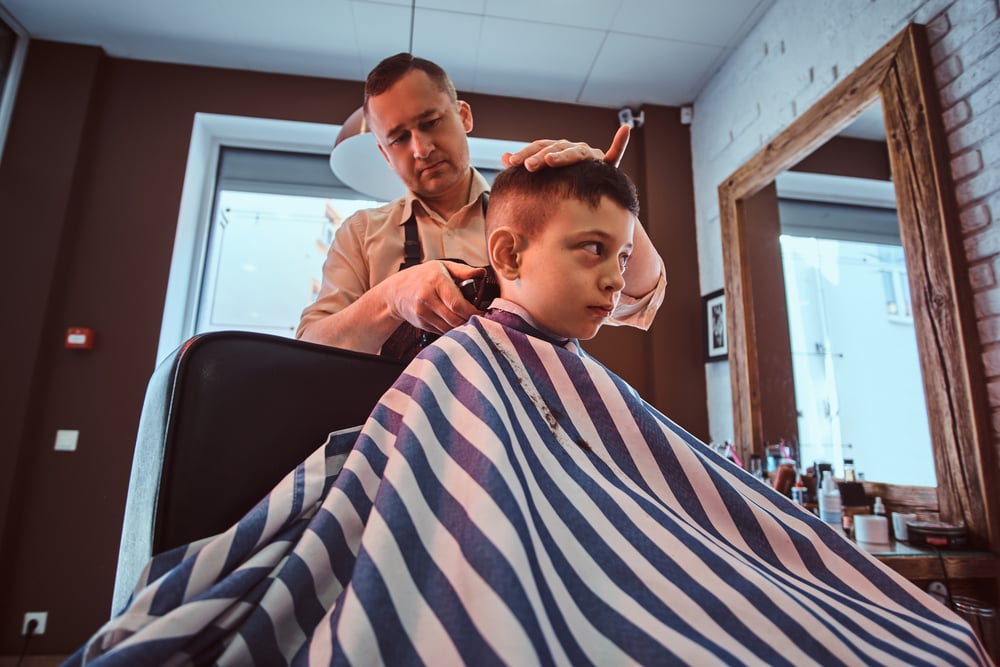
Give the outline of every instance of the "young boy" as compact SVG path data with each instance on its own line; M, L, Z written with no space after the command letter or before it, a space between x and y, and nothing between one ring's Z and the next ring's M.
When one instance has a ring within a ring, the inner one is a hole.
M515 312L537 329L554 337L585 340L593 337L618 305L625 283L623 275L633 249L633 236L639 208L635 187L624 173L609 165L595 160L588 160L561 170L533 173L520 168L509 169L498 175L493 185L486 225L490 261L500 286L501 298L493 302L493 308Z

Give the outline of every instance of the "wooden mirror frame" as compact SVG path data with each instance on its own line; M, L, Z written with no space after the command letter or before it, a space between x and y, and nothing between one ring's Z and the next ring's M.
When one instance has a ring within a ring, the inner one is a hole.
M964 521L976 546L995 545L995 529L986 495L985 464L994 465L989 435L989 412L972 300L939 106L924 27L912 23L799 117L718 187L728 320L729 360L734 416L734 437L743 461L752 453L764 454L760 382L747 230L747 200L834 136L871 105L881 98L914 312L914 320L937 479L937 509L944 521Z

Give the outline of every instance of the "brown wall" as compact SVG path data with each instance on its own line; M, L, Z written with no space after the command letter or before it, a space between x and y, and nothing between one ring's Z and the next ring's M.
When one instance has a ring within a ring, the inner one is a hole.
M108 618L131 456L144 389L154 361L192 123L196 111L318 122L342 122L360 103L360 83L112 59L91 48L35 40L30 47L0 169L0 215L7 230L0 263L6 318L1 340L4 352L0 461L0 656L21 651L20 624L25 611L49 611L47 633L31 641L30 653L70 653ZM636 181L643 195L643 219L668 266L668 297L650 334L609 328L587 347L654 404L701 438L707 431L689 136L675 108L646 108L646 127L636 130L622 166ZM509 139L570 138L605 147L616 128L615 110L468 94L475 113L475 135ZM63 350L62 339L67 326L89 326L97 330L97 348L89 352ZM52 450L56 429L80 429L79 450L73 454Z
M885 142L846 137L834 137L790 169L796 171L882 180L891 180L891 167L889 159L888 147Z

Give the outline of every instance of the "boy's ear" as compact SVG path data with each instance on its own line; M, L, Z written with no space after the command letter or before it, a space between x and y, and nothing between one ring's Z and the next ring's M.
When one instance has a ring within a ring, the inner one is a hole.
M523 242L521 237L514 229L505 226L496 229L492 232L488 240L488 246L490 262L498 276L510 280L518 279L520 266L520 252Z

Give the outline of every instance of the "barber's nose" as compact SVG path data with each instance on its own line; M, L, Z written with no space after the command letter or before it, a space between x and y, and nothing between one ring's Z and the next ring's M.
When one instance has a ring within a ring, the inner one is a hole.
M429 136L423 134L419 132L413 132L411 142L414 158L419 159L425 159L429 157L433 151L434 145Z

